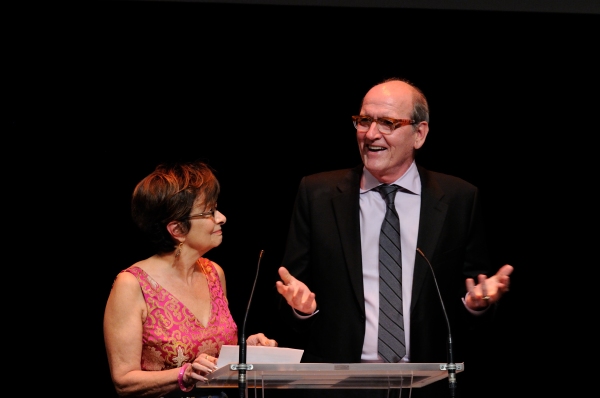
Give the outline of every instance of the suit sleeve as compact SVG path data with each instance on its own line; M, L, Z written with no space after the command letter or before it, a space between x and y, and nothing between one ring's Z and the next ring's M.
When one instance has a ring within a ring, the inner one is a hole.
M305 283L311 289L310 282L311 278L309 264L310 241L311 233L309 212L310 212L308 196L307 179L305 176L300 182L293 208L282 264L295 278ZM314 317L307 319L299 319L294 316L292 309L282 297L280 297L278 309L280 313L280 318L294 331L298 333L302 333L308 328Z

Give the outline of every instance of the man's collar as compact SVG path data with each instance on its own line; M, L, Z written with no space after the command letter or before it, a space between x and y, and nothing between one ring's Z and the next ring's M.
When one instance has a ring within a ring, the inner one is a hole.
M402 176L392 183L404 188L416 194L420 195L421 191L421 185L419 175L415 161L413 161L409 168ZM362 193L370 190L382 184L363 166L363 173L361 178L360 191Z

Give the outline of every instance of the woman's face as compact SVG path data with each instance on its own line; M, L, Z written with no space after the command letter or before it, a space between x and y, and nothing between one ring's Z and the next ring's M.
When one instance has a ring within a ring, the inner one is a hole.
M185 242L202 254L201 255L220 245L222 241L222 226L226 221L224 214L217 210L216 205L212 207L208 207L202 202L194 205L190 215L190 229Z

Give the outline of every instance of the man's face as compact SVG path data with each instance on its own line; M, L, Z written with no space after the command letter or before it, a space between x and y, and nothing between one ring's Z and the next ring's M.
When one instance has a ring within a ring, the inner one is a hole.
M391 183L401 176L408 168L414 159L415 150L421 147L425 139L428 129L427 123L421 123L417 125L407 125L398 127L389 134L383 134L379 131L377 123L373 122L367 132L357 132L357 140L361 157L366 168L381 182ZM405 82L394 81L374 86L366 95L359 115L365 115L376 119L383 117L398 119L411 119L413 108L413 89Z

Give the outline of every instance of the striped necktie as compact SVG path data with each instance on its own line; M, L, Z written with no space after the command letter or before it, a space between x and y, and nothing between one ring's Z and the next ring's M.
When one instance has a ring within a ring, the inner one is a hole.
M379 247L379 309L378 353L386 362L395 363L399 362L406 354L402 302L402 277L399 216L396 211L394 203L396 192L400 188L396 185L389 185L383 184L376 188L386 202L386 211L380 234Z

